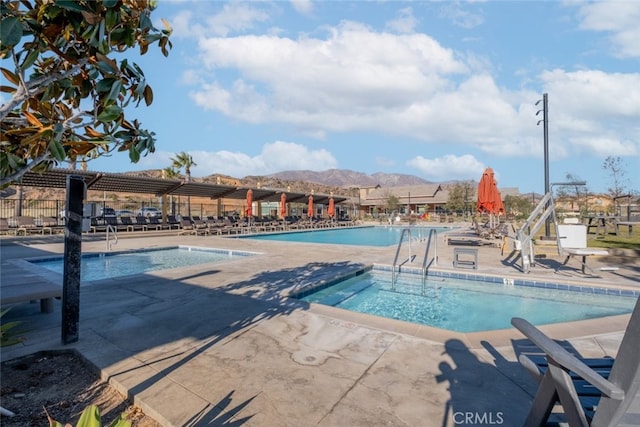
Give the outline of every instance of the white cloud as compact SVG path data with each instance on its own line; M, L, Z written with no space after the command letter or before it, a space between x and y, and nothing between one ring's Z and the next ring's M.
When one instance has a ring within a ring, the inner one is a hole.
M444 18L449 19L453 24L462 28L469 29L475 28L483 23L485 18L480 14L471 12L467 9L463 8L460 2L450 2L444 4L440 11L440 15ZM468 6L470 3L464 3Z
M227 36L233 33L241 33L253 29L256 23L261 23L269 21L269 16L264 10L254 7L249 2L233 1L227 3L216 13L208 16L204 19L196 13L200 11L183 10L178 13L170 20L173 31L172 37L177 38L198 38L210 36Z
M614 52L615 56L635 58L640 57L640 24L640 2L634 1L604 1L602 2L591 2L579 3L579 15L581 19L580 28L586 30L606 32L610 34L609 38L614 47Z
M555 132L570 145L574 152L585 153L594 153L598 155L640 155L640 124L637 119L640 115L640 73L631 74L613 73L591 70L572 72L558 69L541 74L546 91L550 92L549 103L553 108L549 114L553 119L552 125ZM619 129L625 129L623 134Z
M235 152L224 150L215 152L209 151L188 151L197 164L192 170L192 176L201 177L216 173L239 177L250 175L265 175L286 170L313 170L318 171L336 168L337 162L333 155L325 149L312 149L300 144L281 141L264 145L260 154L252 156L242 152ZM169 164L168 159L175 154L164 152L156 152L153 157L154 163L162 162Z
M310 0L291 0L292 7L299 13L305 15L309 15L312 13L313 9L313 2Z
M255 22L266 22L269 18L268 14L262 10L252 7L251 3L236 1L225 3L225 4L220 12L207 19L208 28L214 34L220 36L226 36L230 33L237 32L243 32L252 29Z
M413 33L418 22L418 21L413 14L412 8L408 7L402 9L397 12L397 17L394 19L386 23L385 27L389 30L393 32L406 34Z
M202 38L199 44L200 75L191 81L208 80L189 95L203 109L221 113L234 120L257 124L285 124L305 135L323 139L330 133L366 131L420 140L427 144L453 144L475 148L493 156L529 158L542 158L542 126L536 126L536 102L542 94L527 89L509 90L496 84L493 65L476 54L462 54L447 48L426 34L394 34L374 31L362 23L343 21L338 26L325 28L326 38L303 36L293 38L264 35ZM551 153L557 160L576 153L600 154L601 149L592 143L594 136L616 142L610 146L620 155L638 155L640 151L640 129L636 118L640 116L640 73L611 73L587 69L577 72L555 70L543 72L536 79L551 96L550 115ZM529 85L533 76L526 76Z
M470 179L479 180L486 166L476 159L474 156L468 154L463 156L447 155L442 157L430 159L419 156L407 161L407 165L418 170L423 175L429 179L435 181L443 181L453 179L461 180Z
M209 72L237 74L233 87L219 81L211 82L192 97L204 108L220 111L233 118L253 122L274 122L289 123L306 132L343 131L377 128L388 122L382 118L409 115L415 104L430 99L452 84L446 78L469 72L464 63L457 59L452 51L444 48L431 38L423 34L403 35L376 33L358 23L344 22L338 27L330 29L330 35L326 40L304 37L297 40L270 36L249 36L229 38L211 38L200 41L202 65ZM218 95L229 101L221 104ZM252 108L248 103L252 101L258 104ZM387 125L392 129L395 125L393 121ZM214 97L210 92L212 88L217 92Z

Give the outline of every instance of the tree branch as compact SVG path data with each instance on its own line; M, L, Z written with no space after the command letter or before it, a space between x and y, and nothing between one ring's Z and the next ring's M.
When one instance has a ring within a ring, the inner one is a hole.
M7 114L10 112L20 104L33 95L44 92L49 84L63 79L68 77L79 70L80 68L88 63L88 59L84 59L77 65L75 65L66 71L62 71L57 74L47 75L26 82L26 88L21 85L19 86L9 102L0 106L0 120L4 120ZM18 70L20 74L23 70Z
M24 167L16 171L14 174L3 177L0 180L0 188L4 188L4 187L17 181L25 174L30 171L43 162L51 158L49 151L47 150L46 152L35 158L29 163Z

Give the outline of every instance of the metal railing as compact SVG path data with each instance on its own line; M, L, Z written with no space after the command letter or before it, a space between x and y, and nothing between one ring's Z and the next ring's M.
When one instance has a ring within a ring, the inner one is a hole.
M421 278L422 282L421 291L423 297L426 293L426 281L428 273L428 269L433 265L437 265L438 258L437 243L437 233L435 229L430 229L428 237L424 257L421 270ZM434 253L433 257L429 258L429 254L432 242L434 242ZM433 236L436 238L432 240Z
M426 291L426 280L429 268L433 265L437 265L438 254L437 251L437 231L434 229L430 229L428 236L424 256L421 266L421 295L425 297ZM411 245L412 241L412 234L410 228L404 228L402 232L396 251L392 265L392 271L391 288L395 291L396 287L397 277L396 273L400 273L400 267L398 264L398 260L402 246L405 240L405 236L408 236L409 252L408 262L412 262L413 258ZM430 257L430 251L433 243L434 247L433 257ZM421 234L419 241L423 241Z
M392 290L395 290L396 280L396 268L398 261L398 259L404 239L405 235L408 235L409 239L409 260L410 262L412 257L411 252L411 231L408 227L402 230L402 231L397 248L392 265ZM400 269L398 265L398 273Z
M106 251L110 251L112 246L110 239L110 233L114 236L114 240L115 240L113 244L117 244L118 242L117 230L116 229L113 225L109 224L106 228Z
M533 245L533 238L540 229L546 222L548 218L551 218L554 224L557 225L557 220L552 192L551 190L542 198L537 206L523 225L516 233L516 249L520 250L520 254L522 263L522 271L526 273L530 271L531 266L535 265Z

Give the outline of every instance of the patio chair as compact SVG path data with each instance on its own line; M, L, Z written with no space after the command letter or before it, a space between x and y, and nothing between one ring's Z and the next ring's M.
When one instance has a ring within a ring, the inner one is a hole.
M49 228L53 234L54 231L55 232L64 232L64 226L59 224L57 218L53 217L42 217L41 219L41 223L42 227Z
M14 234L12 235L17 235L17 230L15 227L11 227L9 224L8 220L5 218L0 218L0 234L5 234L9 235Z
M160 218L156 216L150 216L146 218L144 217L137 217L137 221L140 222L140 219L145 220L147 225L147 229L153 229L157 230L170 229L171 225L167 224L163 225Z
M561 405L567 422L570 427L595 427L636 426L640 425L640 340L640 297L632 313L615 360L606 359L580 359L525 320L521 318L512 318L511 323L545 354L547 367L540 370L541 375L538 388L524 425L528 427L545 425L557 402ZM519 358L520 363L530 372L535 372L533 367L537 365L529 356L522 354ZM605 365L610 365L610 371Z
M44 234L46 230L50 234L52 233L52 229L50 227L46 227L40 226L35 222L35 218L30 216L16 216L17 226L17 234L20 234L20 232L24 232L25 236L30 233L35 233Z
M587 247L587 226L580 224L558 224L557 227L559 250L560 254L566 256L564 261L556 270L557 273L562 267L566 266L571 258L576 257L580 257L581 261L581 270L583 274L587 274L587 269L591 274L595 274L595 271L587 265L587 261L588 257L597 256L606 256L610 253L606 249L598 248L593 248ZM601 271L611 271L616 270L619 268L606 266L598 269Z

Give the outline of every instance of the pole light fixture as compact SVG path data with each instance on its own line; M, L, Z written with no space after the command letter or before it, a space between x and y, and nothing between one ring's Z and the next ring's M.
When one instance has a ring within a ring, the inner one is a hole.
M536 123L538 125L543 122L544 141L544 189L546 194L550 191L549 176L549 159L548 136L548 94L544 92L542 100L538 100L535 105L538 106L542 101L542 109L536 112L536 117L542 112L544 117ZM550 239L550 222L547 220L545 224L545 237Z

